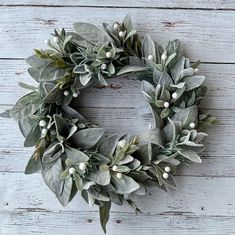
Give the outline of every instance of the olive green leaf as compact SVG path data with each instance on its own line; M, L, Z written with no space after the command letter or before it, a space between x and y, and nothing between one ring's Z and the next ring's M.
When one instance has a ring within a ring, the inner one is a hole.
M99 211L100 219L101 226L105 234L106 232L106 225L109 219L109 215L111 206L111 201L107 201L109 202L103 202L103 205L99 207Z
M69 134L70 129L68 124L66 120L64 118L57 114L55 114L54 113L53 118L55 122L56 130L58 136L62 136L66 138Z

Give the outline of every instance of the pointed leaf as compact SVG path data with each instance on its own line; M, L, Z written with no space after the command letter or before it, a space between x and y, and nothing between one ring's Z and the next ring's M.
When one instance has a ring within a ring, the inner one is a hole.
M95 146L101 138L102 137L104 133L104 129L102 128L90 128L82 130L81 130L75 133L71 138L72 142L73 142L75 147L79 147L83 149L89 149Z
M115 188L117 193L120 194L129 194L133 192L139 188L139 184L134 181L131 177L124 175L123 176L121 179L117 178L116 175L113 175L111 181Z
M103 202L103 206L99 207L99 211L100 219L101 226L105 234L106 232L106 225L109 219L109 215L111 206L111 201L107 201L109 202Z

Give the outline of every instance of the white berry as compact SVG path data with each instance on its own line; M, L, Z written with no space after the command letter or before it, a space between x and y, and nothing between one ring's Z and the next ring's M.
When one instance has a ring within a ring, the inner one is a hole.
M80 171L81 170L85 170L86 168L86 163L80 163L79 166Z
M44 137L47 135L47 130L48 132L47 128L43 128L41 131L41 136Z
M148 60L153 61L154 58L153 55L149 55L148 58Z
M69 174L71 174L71 175L75 173L75 169L76 168L73 167L69 168Z
M74 98L78 97L78 93L76 92L74 92L73 95Z
M118 179L121 179L123 176L123 174L121 173L117 173L116 175Z
M126 140L120 140L117 145L119 146L117 147L123 148L126 144Z
M116 22L113 26L114 29L117 30L119 29L119 24L117 23Z
M165 50L161 56L161 58L163 61L167 59L167 54Z
M164 169L166 173L167 171L169 173L171 170L172 169L168 166L167 165Z
M196 73L200 70L197 68L195 68L194 71Z
M107 66L106 64L102 64L101 67L102 70L104 70L108 67Z
M66 90L63 92L64 96L68 96L69 95L69 91Z
M49 39L45 39L44 42L47 46L48 45L50 44L50 40Z
M124 37L125 33L122 31L119 32L119 37Z
M106 56L107 58L111 58L112 55L111 52L106 52Z
M170 106L169 102L164 102L164 107L167 108Z
M165 172L164 172L162 176L164 179L168 179L169 178L169 174Z
M178 98L176 97L178 96L176 92L175 92L172 94L172 98L174 99Z
M45 125L47 124L45 120L40 120L39 125L41 127L47 126Z
M59 39L58 37L54 37L53 40L54 43L58 43Z
M118 168L115 164L112 168L113 171L117 171Z
M196 126L196 124L194 123L190 123L190 128L194 129Z

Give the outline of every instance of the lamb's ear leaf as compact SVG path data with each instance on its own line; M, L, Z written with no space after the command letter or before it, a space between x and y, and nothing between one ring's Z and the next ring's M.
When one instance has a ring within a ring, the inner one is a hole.
M153 85L148 82L144 80L141 83L141 90L145 97L148 101L148 102L152 102L153 98L154 100L155 89Z
M123 22L124 26L128 33L129 32L133 29L133 28L131 20L131 15L129 14L127 14L124 19Z
M93 45L100 44L105 44L108 40L103 30L96 26L92 24L88 23L80 22L78 22L74 24L75 31L76 31L78 35L87 41L93 44Z
M19 99L16 104L12 107L11 112L11 116L16 120L24 119L29 117L33 115L36 111L38 108L39 104L38 99L39 93L34 91L27 94Z
M156 52L155 45L154 41L149 37L151 36L146 35L143 40L142 43L142 53L144 58L148 58L149 55L152 55L155 61L156 59Z
M185 81L186 91L194 90L192 89L194 89L200 86L201 86L205 79L205 77L203 76L187 76L189 77L185 77L183 80L184 83Z
M29 68L28 69L28 74L37 82L39 82L40 73L38 69L31 67Z
M110 183L110 179L111 179L109 170L104 171L102 170L97 170L97 171L90 174L90 178L93 179L91 180L97 184L102 185L104 186L109 184Z
M183 127L187 127L189 124L193 122L197 124L198 120L198 108L195 104L194 106L191 106L185 109L183 109L175 114L171 119L173 121L179 121L181 122ZM170 123L166 124L169 125L170 125Z
M141 140L145 142L154 144L163 148L164 142L164 137L160 129L156 128L155 128L148 130L149 131L143 133L140 137L140 141Z
M26 63L27 63L34 68L40 69L41 68L46 66L50 61L49 59L43 59L39 58L36 54L34 54L25 59Z
M55 194L58 199L63 206L66 206L69 201L71 194L72 187L73 181L72 183L72 178L70 177L65 180L62 180L60 177L61 173L63 172L63 168L61 160L61 158L58 158L55 162L47 167L41 171L43 179L47 185Z
M104 129L102 128L89 128L87 129L81 130L77 132L71 137L71 141L72 141L75 147L79 147L83 149L89 149L95 146L101 138L102 137L104 133Z
M111 181L116 190L116 193L121 194L129 194L133 192L139 188L139 184L134 180L130 177L125 175L120 179L115 176L117 175L113 175L111 179Z
M176 63L171 71L172 78L174 79L175 83L178 83L179 79L180 81L181 76L181 72L184 68L185 62L185 58L183 57L181 58L180 59L177 63Z
M103 202L102 201L103 205L99 207L100 223L103 230L106 235L106 225L109 219L110 210L111 206L111 201L106 201L108 202Z
M64 118L57 114L54 114L54 117L56 129L57 135L62 136L66 138L69 134L69 130L70 130L69 126L67 122Z
M24 142L24 147L31 147L36 145L38 140L40 139L41 135L41 131L39 126L37 125L33 127L27 135Z
M121 75L132 72L136 72L145 71L149 69L147 67L130 65L127 65L123 67L122 68L117 74L118 76Z
M65 152L67 156L68 159L71 159L74 164L83 162L87 162L89 159L89 158L86 154L81 151L80 151L77 149L67 146L65 148Z
M99 152L106 157L110 158L113 154L119 140L122 136L117 134L112 134L114 135L111 135L101 140L98 147L99 148Z
M41 162L40 157L38 160L35 155L37 154L37 150L35 150L35 151L29 160L25 169L25 172L23 173L28 174L32 174L37 172L41 170Z
M182 156L192 161L197 163L201 163L201 159L197 153L195 151L191 150L178 150L178 153Z

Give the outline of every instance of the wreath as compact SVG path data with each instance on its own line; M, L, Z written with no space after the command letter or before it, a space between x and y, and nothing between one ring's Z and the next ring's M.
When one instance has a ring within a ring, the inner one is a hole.
M24 147L35 146L35 150L26 167L25 173L30 174L40 171L45 182L55 195L63 206L72 200L78 191L89 205L99 205L100 220L102 228L106 233L106 223L108 222L111 202L121 206L125 201L138 212L142 212L133 201L133 195L145 195L148 187L156 187L165 191L176 186L173 176L176 172L176 168L180 165L188 165L190 161L201 163L198 153L205 149L201 141L208 134L199 131L201 127L215 122L215 118L202 112L198 107L207 90L202 84L206 77L197 74L200 61L193 63L183 56L181 44L179 40L170 41L165 47L159 45L148 36L140 37L132 26L130 17L128 14L121 23L116 22L112 25L103 23L102 27L80 22L74 24L75 32L66 32L63 28L61 31L55 30L51 40L44 40L50 49L46 50L35 50L35 54L27 58L26 62L31 66L27 71L38 84L37 88L24 83L18 83L24 88L32 91L21 98L11 110L12 117L18 121L19 127L25 138ZM72 107L71 101L79 96L79 91L89 86L97 85L108 86L107 79L129 73L134 74L136 79L141 80L141 90L147 102L145 106L137 107L138 111L151 112L155 121L155 126L147 128L145 132L138 136L131 136L127 134L119 134L105 135L104 129L90 122Z

